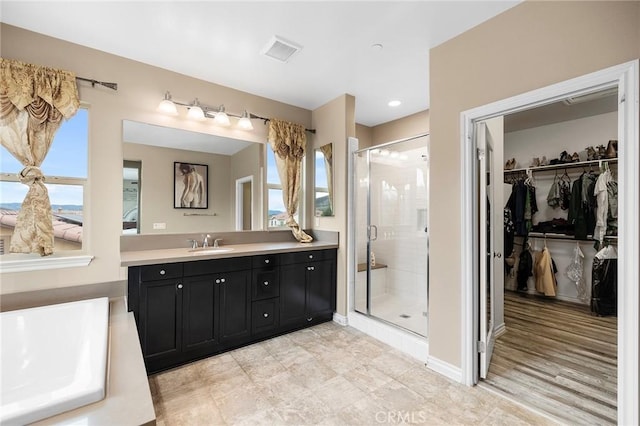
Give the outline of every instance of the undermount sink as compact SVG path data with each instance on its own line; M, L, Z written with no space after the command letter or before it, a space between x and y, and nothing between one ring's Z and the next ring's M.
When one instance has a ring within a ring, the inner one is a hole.
M234 250L234 248L224 247L202 247L198 248L190 249L189 252L196 254L210 254L225 253L230 252Z

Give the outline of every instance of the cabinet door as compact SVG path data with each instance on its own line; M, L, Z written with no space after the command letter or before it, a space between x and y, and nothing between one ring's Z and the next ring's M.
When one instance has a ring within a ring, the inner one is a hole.
M204 276L190 277L184 279L183 296L183 350L187 351L207 347L213 347L217 344L218 336L218 332L216 327L215 308L216 299L215 290L215 279L213 275L206 275Z
M306 265L307 281L307 319L313 319L314 315L332 313L335 305L334 298L334 263L329 260L310 263Z
M307 265L303 264L289 264L280 266L280 324L284 326L292 324L306 322L306 271Z
M251 285L250 281L251 275L250 271L239 271L226 273L216 275L215 282L219 289L219 298L218 307L219 311L220 341L225 341L244 338L250 336L251 324Z
M146 359L167 356L176 355L181 351L182 306L182 285L179 280L148 281L141 285L140 327L142 350Z

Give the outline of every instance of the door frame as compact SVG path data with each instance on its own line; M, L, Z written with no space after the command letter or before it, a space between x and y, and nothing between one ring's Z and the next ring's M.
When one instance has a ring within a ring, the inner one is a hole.
M250 183L251 187L251 204L249 207L251 210L251 227L253 230L253 214L254 192L253 175L248 176L236 179L235 189L236 187L235 196L235 218L236 226L235 224L236 231L242 231L243 225L243 215L244 211L247 207L244 202L243 192L243 188L245 183Z
M618 376L617 403L619 424L638 424L640 420L637 404L639 389L638 367L640 359L638 329L640 325L639 314L640 307L639 276L637 260L640 256L638 237L640 209L638 189L640 185L638 168L640 152L638 148L639 122L639 61L635 60L462 112L460 118L461 180L462 234L461 255L461 372L462 382L470 386L476 384L479 370L476 344L478 333L478 303L477 226L474 222L477 194L474 122L526 110L561 100L571 95L576 96L612 87L618 86L618 118L619 160L618 165L619 187L619 234L627 236L618 247L619 258L618 267L619 282L637 284L618 286Z

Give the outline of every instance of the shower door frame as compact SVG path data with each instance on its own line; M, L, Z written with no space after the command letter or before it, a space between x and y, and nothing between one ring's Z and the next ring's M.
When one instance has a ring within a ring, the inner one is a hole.
M370 289L371 277L371 261L370 257L371 249L371 194L370 187L367 188L367 249L366 262L367 266L366 273L367 292L366 297L366 312L359 311L356 307L357 265L358 243L355 223L357 211L356 207L357 203L357 164L356 159L359 153L367 152L368 177L370 177L370 152L375 149L379 149L425 137L429 138L429 132L416 135L361 149L357 147L357 139L350 137L349 148L349 166L351 170L349 174L350 195L349 222L352 228L349 233L352 242L349 263L351 267L351 284L349 290L349 310L416 336L422 339L427 339L428 333L424 335L385 319L371 313L371 293ZM429 184L428 171L425 186L427 196L426 235L426 289L425 312L428 312L429 288L429 281L428 277L429 265ZM429 151L429 142L427 141L427 154Z

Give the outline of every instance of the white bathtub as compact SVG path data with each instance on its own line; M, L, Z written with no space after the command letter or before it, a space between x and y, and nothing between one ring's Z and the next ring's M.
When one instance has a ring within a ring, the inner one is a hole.
M108 336L109 303L107 297L1 313L0 358L1 371L0 384L0 425L23 425L103 399L105 394Z

